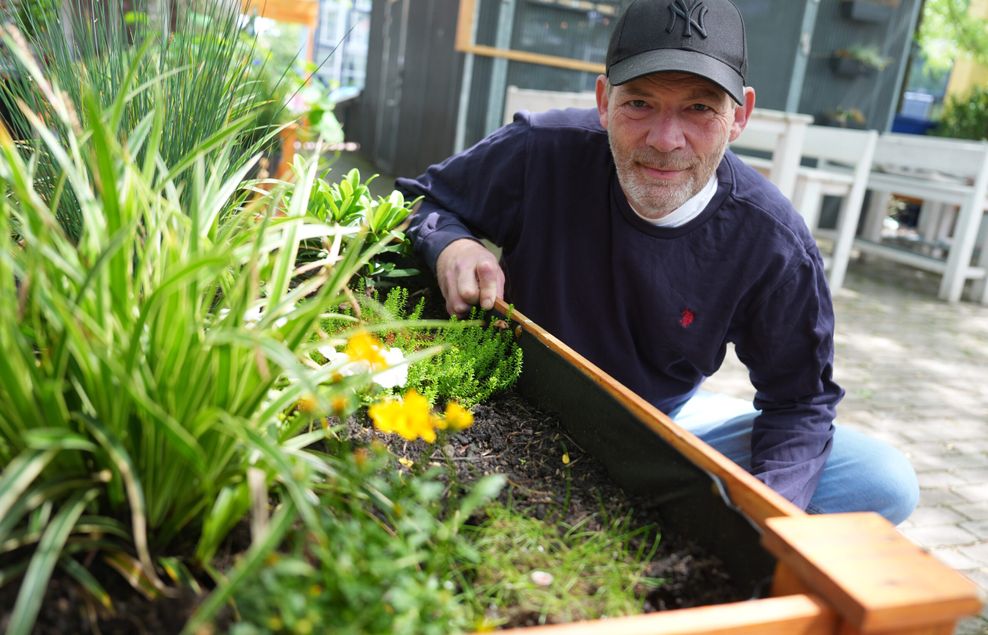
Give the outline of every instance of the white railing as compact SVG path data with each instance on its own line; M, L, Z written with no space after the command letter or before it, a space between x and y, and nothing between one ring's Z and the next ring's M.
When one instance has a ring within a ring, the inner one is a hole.
M825 195L842 197L832 252L826 259L832 291L841 288L852 250L941 274L939 297L954 303L961 298L967 282L975 281L974 299L988 305L988 222L982 227L982 216L988 209L988 142L974 142L891 133L887 134L811 125L812 117L802 114L755 108L744 132L730 145L733 151L768 177L790 199L815 234L827 233L817 227L821 204ZM944 246L945 259L881 242L881 231L886 218L889 197L897 195L921 200L920 230L926 239L936 239ZM504 122L509 122L517 110L537 112L555 108L596 106L594 94L521 89L511 86L506 93ZM862 209L867 190L871 191L871 205ZM862 235L855 234L864 213ZM980 244L980 255L973 259Z

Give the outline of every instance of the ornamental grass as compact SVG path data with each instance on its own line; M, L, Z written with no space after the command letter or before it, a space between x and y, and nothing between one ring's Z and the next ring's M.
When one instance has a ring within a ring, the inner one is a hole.
M316 518L309 485L330 470L326 463L310 460L304 449L326 433L305 426L333 410L333 402L371 380L369 369L340 377L337 367L314 362L320 319L347 299L347 283L381 246L360 240L361 230L317 222L306 216L307 200L318 172L316 158L296 160L297 181L289 200L278 192L259 199L245 177L257 159L234 158L235 121L171 161L161 152L171 131L160 83L140 84L140 53L108 106L90 83L73 99L43 70L14 29L3 28L2 41L47 102L42 114L23 104L19 112L30 123L32 143L19 143L0 126L0 348L0 585L17 581L21 587L7 627L9 633L29 633L56 566L72 577L105 607L113 601L84 563L99 557L132 580L148 597L172 593L185 564L206 567L229 531L251 511L258 519L254 540L262 542L269 529L301 516L319 541L329 540ZM345 232L348 248L297 272L296 259L302 241L321 240L328 244ZM149 97L158 105L136 120L126 117L134 100ZM165 564L176 545L192 536L195 554ZM68 227L58 215L71 199L79 224ZM284 415L305 402L308 417L287 426ZM267 510L265 491L277 487L284 498L274 511Z

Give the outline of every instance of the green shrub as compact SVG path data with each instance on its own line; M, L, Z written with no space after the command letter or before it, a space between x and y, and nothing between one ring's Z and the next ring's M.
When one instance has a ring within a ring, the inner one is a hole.
M412 253L410 242L404 234L403 225L418 200L406 201L400 192L394 191L386 197L379 196L376 200L372 197L368 186L376 176L363 181L357 169L351 169L338 183L327 180L328 172L319 179L309 196L308 214L318 221L355 229L368 233L372 242L387 242L372 261L368 261L355 285L365 289L376 286L381 280L408 277L420 273L416 269L405 267L400 264L409 261ZM348 235L341 235L339 240L320 251L320 255L331 258L359 233Z
M265 557L265 565L249 583L239 585L232 594L239 620L228 631L234 635L252 635L264 633L291 633L301 635L319 632L363 634L438 635L473 630L476 626L470 604L459 597L466 585L459 576L464 562L479 564L479 556L463 535L464 524L474 511L496 496L503 484L503 477L488 477L476 483L465 495L447 490L434 469L421 474L402 472L395 458L384 447L376 446L325 457L335 476L320 488L318 524L332 539L325 543L313 542L306 527L290 532L281 551Z
M939 123L933 132L936 136L976 140L988 139L988 86L976 86L964 97L951 96L944 107Z

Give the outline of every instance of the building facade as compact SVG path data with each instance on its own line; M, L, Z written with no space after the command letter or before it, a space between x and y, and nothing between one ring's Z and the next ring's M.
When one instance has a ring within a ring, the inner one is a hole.
M367 158L391 174L412 174L485 136L502 123L504 98L507 86L576 92L591 90L605 58L609 35L619 13L631 0L372 0L366 82L347 134L361 145ZM757 89L759 107L808 113L822 121L833 113L855 113L865 127L888 131L895 113L921 0L734 0L748 25L749 83ZM838 64L840 55L868 58L873 64L848 70Z

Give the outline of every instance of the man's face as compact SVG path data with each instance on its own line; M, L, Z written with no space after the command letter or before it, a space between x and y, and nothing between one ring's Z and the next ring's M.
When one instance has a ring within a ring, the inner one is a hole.
M597 96L601 125L607 130L619 180L626 197L637 212L646 218L657 219L675 210L702 189L716 170L728 143L739 135L754 104L754 93L746 88L746 105L740 107L716 84L692 74L665 71L641 77L619 86L609 87L604 76L598 77Z

